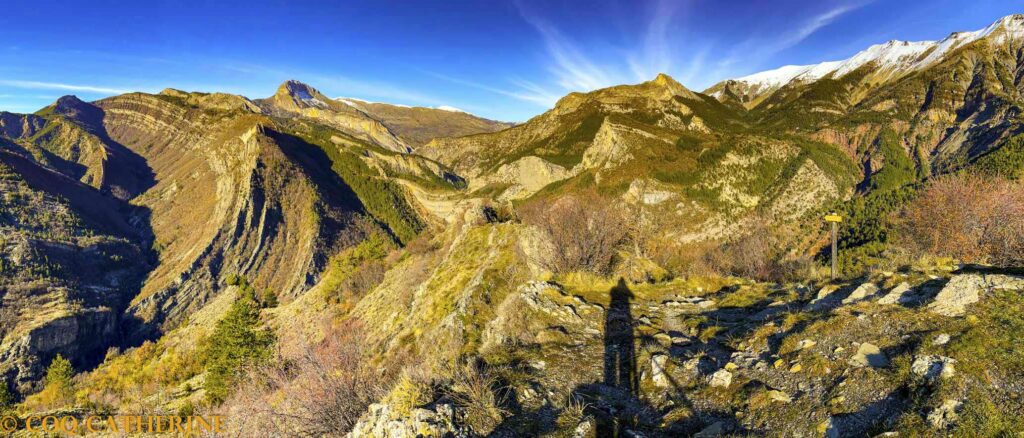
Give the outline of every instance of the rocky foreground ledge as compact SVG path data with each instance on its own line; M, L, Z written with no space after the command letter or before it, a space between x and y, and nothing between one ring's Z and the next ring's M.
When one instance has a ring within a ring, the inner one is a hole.
M894 430L932 434L994 418L993 403L1020 404L1022 360L1011 347L1024 326L1024 275L972 267L877 273L859 281L814 287L807 285L778 285L730 280L676 280L661 284L630 285L622 281L605 286L530 282L508 296L484 331L484 351L490 351L489 366L513 370L497 390L515 410L491 430L498 435L599 436L618 430L629 436L721 436L766 433L781 436L894 436ZM373 405L349 436L474 436L482 433L466 425L474 419L445 396L407 411L384 403Z

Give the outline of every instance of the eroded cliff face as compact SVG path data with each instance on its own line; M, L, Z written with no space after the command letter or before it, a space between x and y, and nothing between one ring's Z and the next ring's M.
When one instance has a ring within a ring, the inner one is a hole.
M40 164L15 145L7 149L0 143L0 314L0 377L21 393L38 389L38 379L51 359L58 354L71 358L77 367L96 365L108 346L121 340L122 311L139 288L151 261L148 229L130 224L130 218L138 218L142 212L126 203Z
M275 97L257 103L240 96L165 90L159 94L130 93L87 104L69 95L33 115L0 114L0 162L4 174L0 219L0 290L5 320L0 329L4 350L0 371L22 393L35 387L43 369L57 353L69 357L78 368L95 365L109 346L133 346L186 322L224 292L226 276L244 276L258 291L270 290L283 301L298 299L320 280L331 256L375 233L400 241L412 239L425 223L443 221L417 199L437 199L446 204L465 182L441 163L405 153L409 149L383 125L365 113L326 99L310 87L289 81Z
M114 139L134 151L152 166L157 184L133 201L153 212L150 219L160 259L128 311L148 326L174 324L199 308L219 289L218 282L229 273L248 276L256 287L273 289L285 297L295 296L313 284L328 257L362 208L343 184L323 178L331 165L308 155L314 147L293 136L275 130L271 121L252 111L249 105L228 106L236 109L223 112L221 103L208 107L191 108L166 97L135 94L108 99L99 103L106 113L104 123Z

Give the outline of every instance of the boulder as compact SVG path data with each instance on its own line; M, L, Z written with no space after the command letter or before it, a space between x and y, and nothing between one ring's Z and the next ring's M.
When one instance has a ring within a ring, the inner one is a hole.
M842 300L842 305L850 304L864 299L872 295L876 294L879 290L878 286L873 283L867 282L857 287L852 293Z
M717 387L728 388L731 384L733 374L725 369L722 369L715 372L711 377L709 383L713 387Z
M966 275L959 275L952 277L935 298L933 302L929 307L930 311L946 316L961 316L965 314L967 306L980 300L980 296L985 284L984 279L981 275L975 274L968 274Z
M372 404L347 435L348 438L373 437L413 438L423 436L445 436L459 438L471 436L471 431L459 425L460 416L453 406L448 404L438 404L434 410L424 409L415 409L407 416L402 416L392 411L391 407L386 404Z
M934 381L940 379L945 379L955 376L954 364L956 360L948 357L935 355L922 355L916 357L911 366L912 373L929 381Z
M891 289L888 293L878 300L878 304L906 304L912 301L912 289L907 282L903 282Z
M653 383L658 387L663 388L668 388L671 384L670 380L666 372L666 367L668 360L668 356L663 354L654 354L651 359L651 369L652 371L651 375Z
M816 346L816 342L810 339L804 339L800 341L796 347L797 352L798 351L803 350Z
M962 274L953 276L936 296L934 300L929 306L929 310L935 313L946 316L964 316L967 306L979 301L983 295L997 289L1024 290L1024 278L1015 276L992 274L973 274Z
M864 367L869 366L875 368L887 367L889 364L889 358L876 346L869 343L862 343L858 349L856 354L850 359L849 363L856 367Z
M775 402L786 403L790 403L793 398L784 392L777 390L770 390L767 394L770 399Z

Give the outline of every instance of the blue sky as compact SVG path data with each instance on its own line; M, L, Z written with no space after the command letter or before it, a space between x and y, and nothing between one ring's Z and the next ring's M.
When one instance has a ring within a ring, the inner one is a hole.
M256 98L269 96L285 79L299 79L330 95L420 106L453 106L491 118L520 122L547 109L562 95L616 84L641 82L665 71L690 88L701 90L717 81L789 64L804 64L846 58L869 45L891 40L938 40L954 31L977 30L1008 14L1024 12L1024 2L1003 0L959 0L711 1L575 1L539 0L421 1L153 0L138 2L102 0L82 1L8 0L0 17L0 110L31 113L67 93L89 100L129 91L156 92L167 87L199 91L224 91Z

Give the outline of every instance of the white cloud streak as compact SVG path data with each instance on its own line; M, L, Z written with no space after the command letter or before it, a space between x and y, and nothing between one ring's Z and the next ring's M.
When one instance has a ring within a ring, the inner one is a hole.
M635 52L630 54L628 58L628 64L635 77L640 80L650 79L659 73L672 71L675 56L670 37L671 26L676 15L678 3L665 0L661 0L656 4L651 18L646 28L645 35L642 47L638 49L639 55Z
M567 90L590 90L605 87L616 83L613 79L609 77L608 69L599 67L585 55L567 38L552 25L538 18L524 15L525 20L534 27L541 35L552 62L548 67L549 72L554 75L558 85Z
M717 63L716 76L724 71L728 71L742 60L746 65L755 65L783 51L799 44L823 28L831 24L844 15L860 8L874 1L869 0L857 3L843 4L809 18L793 30L778 36L765 45L765 36L756 36L734 47L729 56Z
M425 74L450 82L482 90L538 105L545 108L551 108L563 94L547 90L534 83L528 81L516 79L511 79L512 84L518 86L519 90L513 91L460 78L439 73L421 70Z
M860 7L862 5L841 5L826 12L813 17L802 25L794 32L781 39L775 46L775 52L780 51L793 46L801 42L822 28L830 24L841 16Z
M53 82L27 81L21 80L0 80L0 86L5 86L14 88L40 90L54 90L78 92L83 92L99 94L122 94L130 92L132 90L99 86L70 84Z

